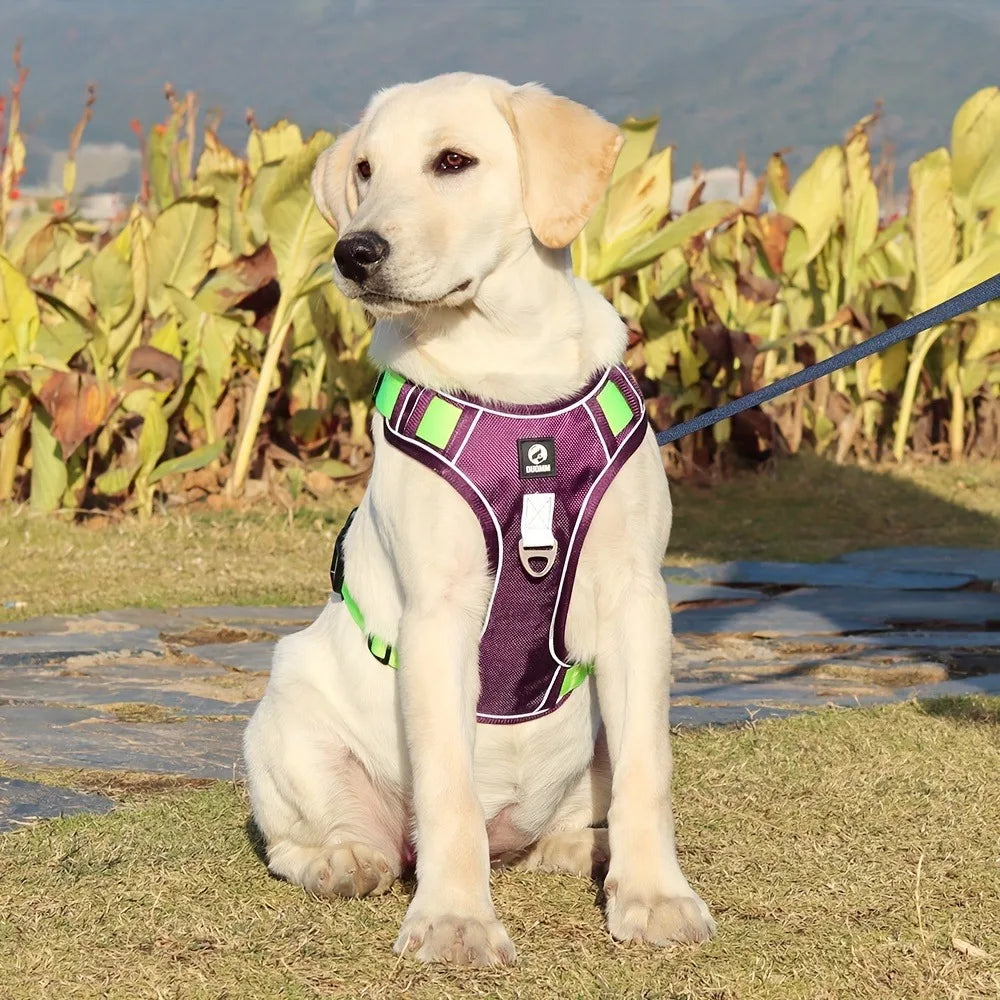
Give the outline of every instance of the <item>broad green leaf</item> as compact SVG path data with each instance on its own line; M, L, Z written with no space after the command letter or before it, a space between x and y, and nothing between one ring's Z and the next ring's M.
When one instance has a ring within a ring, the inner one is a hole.
M981 212L992 211L994 215L1000 215L1000 140L996 146L981 166L975 176L968 198L968 205L973 215Z
M137 471L136 465L131 467L112 467L96 478L94 486L96 492L103 495L110 496L118 495L127 492Z
M668 147L621 177L608 191L601 227L589 264L591 273L602 274L612 270L617 259L625 255L638 239L657 228L662 220L669 214L672 185L672 149Z
M246 162L220 141L216 133L211 129L206 128L204 135L204 148L199 158L196 170L196 177L199 182L210 183L212 178L217 175L225 175L237 177L245 173L247 167Z
M186 454L163 462L156 467L148 477L147 482L151 485L168 475L196 470L208 465L220 456L225 445L225 440L220 440L212 444L205 445Z
M298 126L286 120L282 120L265 130L257 129L252 130L247 143L247 158L251 174L256 175L263 166L284 160L301 150L303 143L301 132Z
M53 228L52 217L44 213L40 212L29 216L20 223L12 236L8 241L6 253L8 260L23 271L30 274L34 265L28 266L25 261L29 246L45 231ZM39 259L36 254L35 260Z
M988 381L991 367L984 361L980 360L962 364L959 374L959 387L964 398L969 398L977 394L978 390Z
M176 159L180 153L178 138L178 132L180 124L179 116L174 112L166 125L159 123L152 126L147 137L147 144L151 192L158 208L162 211L172 204L181 192L176 188L182 186Z
M979 317L976 323L975 331L967 347L965 354L965 360L970 361L983 359L993 354L1000 354L1000 321L994 318Z
M278 172L280 163L264 164L255 174L246 207L247 219L251 228L252 237L256 245L260 246L268 242L269 235L267 223L264 217L263 207L271 184Z
M228 265L217 269L208 277L199 289L194 300L200 309L217 314L224 314L248 296L266 286L275 276L273 258L265 251L249 257L243 257Z
M793 230L790 234L785 256L786 270L794 271L813 260L824 246L834 226L843 215L844 155L840 147L829 147L821 152L795 183L781 211L795 220L801 226L802 232Z
M766 170L768 192L776 210L786 215L785 207L789 196L789 171L780 153L773 153L769 159Z
M663 335L647 340L643 346L643 354L646 365L646 376L658 380L662 379L675 355L667 336Z
M212 268L221 267L253 252L260 245L254 240L247 214L250 175L248 164L222 143L212 130L206 130L204 138L205 145L197 166L196 179L201 190L210 193L217 201L219 214L217 232L218 238L211 261Z
M602 281L619 274L637 270L653 262L672 249L683 246L691 239L713 228L734 217L739 211L738 205L725 201L714 201L700 205L671 222L647 241L636 246L616 262L608 273L594 277L593 281Z
M42 324L35 339L34 351L44 358L66 364L90 341L90 334L82 324L74 319L62 319L51 326Z
M198 358L201 367L207 377L210 400L213 404L217 400L230 376L234 350L242 325L237 321L224 317L208 314L201 325Z
M192 296L207 273L215 242L217 213L214 201L195 197L184 197L177 200L157 217L147 243L149 292L150 310L154 317L162 314L169 306L168 286L178 289L185 295Z
M132 226L127 226L96 255L93 263L92 292L99 316L107 329L116 326L124 320L132 307L135 296L131 262L132 240Z
M139 439L139 452L140 464L139 475L143 480L148 482L148 477L157 464L166 446L168 430L168 426L161 408L154 400L147 405L143 417L143 424Z
M310 465L310 469L315 469L332 478L343 478L355 476L359 473L357 469L341 461L333 459L324 459Z
M179 359L183 359L183 352L181 345L181 339L179 335L177 320L171 316L167 321L159 326L150 337L148 345Z
M1000 87L990 86L979 91L963 103L953 119L951 142L952 175L953 185L957 195L964 198L970 193L977 174L982 166L1000 143Z
M38 293L45 301L57 304L55 308L68 307L74 315L89 326L89 317L92 311L92 295L91 282L78 270L71 274L57 279L52 285L51 290L48 294Z
M845 240L843 261L848 299L854 296L858 279L857 269L861 259L873 245L877 236L879 216L877 191L871 175L868 137L864 129L858 129L845 145L845 161L847 180L844 201Z
M958 256L958 235L954 209L951 196L951 167L947 150L939 148L910 165L909 172L910 189L909 224L915 254L916 306L921 310L929 308L939 301L933 297L931 290L955 264Z
M108 332L107 345L107 356L104 360L108 364L126 354L135 344L141 333L141 321L146 310L149 282L147 247L147 221L138 208L134 208L129 225L131 246L129 261L132 278L133 296L132 304L126 316Z
M267 190L262 209L269 236L269 244L276 261L278 274L283 294L292 294L323 258L330 256L336 235L316 210L310 183L313 167L318 156L332 142L332 136L325 132L317 132L306 146L286 158L279 166Z
M33 347L40 322L37 301L25 279L6 258L0 255L0 365L8 358L14 358L17 363L22 364Z
M57 225L54 229L54 244L53 251L55 255L56 267L60 274L64 275L70 272L88 256L89 244L81 240L76 230L67 223Z
M38 512L55 511L60 505L67 486L68 478L66 464L62 457L58 443L51 430L51 417L40 405L34 408L31 424L31 449L32 463L30 493L30 510Z
M210 263L211 268L223 267L250 255L259 245L254 239L246 208L248 193L244 178L218 174L210 178L210 189L218 205L218 218L217 241Z
M642 120L629 117L620 126L624 141L610 181L613 184L632 170L640 166L650 155L654 146L659 123L659 117L651 117Z
M909 346L905 343L897 343L872 359L872 365L868 381L870 391L881 390L887 392L896 392L902 384L906 373L908 358Z
M960 261L939 277L937 281L928 289L926 299L926 308L944 301L1000 272L1000 237L991 236L970 256Z

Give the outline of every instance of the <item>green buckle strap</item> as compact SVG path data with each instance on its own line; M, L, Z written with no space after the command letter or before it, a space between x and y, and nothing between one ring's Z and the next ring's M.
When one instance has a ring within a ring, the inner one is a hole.
M365 634L368 648L375 659L394 668L398 668L398 659L395 648L380 638L367 632L364 617L358 605L345 584L341 589L340 595L352 618L359 629Z
M563 697L583 684L593 672L593 664L575 664L568 668L564 676L563 682L560 689L559 698Z

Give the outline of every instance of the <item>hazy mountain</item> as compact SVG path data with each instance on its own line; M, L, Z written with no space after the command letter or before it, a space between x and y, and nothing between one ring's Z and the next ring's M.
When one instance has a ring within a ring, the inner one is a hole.
M518 81L536 80L598 108L609 117L662 113L661 141L677 145L677 169L734 162L741 149L758 170L773 149L794 145L797 160L834 141L881 97L886 105L884 132L897 147L900 163L948 140L951 117L962 99L984 85L997 82L996 54L1000 40L1000 4L993 0L730 0L673 3L662 0L515 0L505 3L477 0L171 0L161 3L118 0L4 0L0 5L0 40L24 37L24 60L32 70L25 94L25 123L32 133L30 169L36 181L48 175L50 153L65 146L90 79L98 83L98 101L86 140L134 145L128 122L137 117L146 125L164 115L163 82L199 92L203 107L223 110L223 138L237 146L244 140L244 110L251 105L262 123L287 114L308 130L320 126L337 129L354 120L369 94L380 86L454 69L480 70Z

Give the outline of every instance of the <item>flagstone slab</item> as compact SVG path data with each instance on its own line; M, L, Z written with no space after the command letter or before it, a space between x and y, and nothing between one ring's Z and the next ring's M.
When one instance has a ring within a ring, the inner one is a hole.
M1000 695L1000 672L990 673L953 679L943 683L934 685L923 685L913 689L912 696L924 698L965 695L988 695L995 696Z
M700 683L679 682L671 685L671 697L684 703L688 700L714 705L739 705L756 704L787 707L806 706L819 707L832 704L851 705L861 703L875 703L893 700L893 691L889 688L878 689L869 685L857 686L845 683L833 687L826 681L785 682L749 681L744 683Z
M870 591L839 587L797 589L762 602L738 607L703 607L680 610L674 617L675 628L681 631L745 634L773 636L837 635L886 630L894 626L933 625L938 628L959 627L1000 630L1000 594L977 591L942 591L934 592L894 590L879 591L875 598Z
M186 652L190 655L204 661L222 665L239 671L252 672L269 671L276 643L270 642L214 643L187 647Z
M224 779L232 777L239 768L241 739L245 724L242 720L209 722L195 720L167 723L122 723L96 709L0 704L0 758L21 765L181 774L196 777Z
M819 642L836 646L850 646L889 650L917 649L942 651L970 649L983 650L1000 650L1000 631L970 630L951 630L935 631L902 629L866 634L835 636L818 634L798 636L798 641L804 644Z
M0 833L17 830L41 820L82 813L105 813L114 808L114 803L106 797L24 780L0 777Z
M722 705L689 705L671 706L669 719L671 727L735 726L772 718L784 718L801 713L803 709L791 709L758 704L736 706Z
M763 592L748 588L729 587L700 583L686 583L668 580L667 585L668 595L671 606L692 603L748 601L767 599Z
M982 549L934 547L889 547L877 549L861 550L845 554L837 559L837 563L868 567L890 567L894 570L905 571L966 574L973 576L977 581L1000 583L1000 549Z
M33 662L38 663L53 662L79 656L125 652L136 653L144 652L157 653L162 651L158 630L147 628L130 628L122 631L92 632L79 631L33 632L0 636L0 664Z
M891 563L881 564L797 563L747 561L734 561L686 568L667 567L668 576L681 580L686 579L701 580L715 584L733 584L759 586L804 587L840 587L883 590L942 590L959 589L973 582L976 578L972 572L929 572L914 566L912 570L901 572Z
M176 714L195 716L250 715L255 703L243 701L229 702L154 685L116 682L100 676L86 678L68 677L54 679L39 673L10 676L7 671L0 674L0 700L18 703L48 704L75 707L123 704L152 705Z

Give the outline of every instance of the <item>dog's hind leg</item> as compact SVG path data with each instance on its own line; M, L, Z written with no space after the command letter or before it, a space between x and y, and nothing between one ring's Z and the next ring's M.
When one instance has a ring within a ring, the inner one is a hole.
M378 784L335 736L319 743L292 732L291 728L251 723L246 740L248 780L255 822L265 838L269 871L317 895L363 896L385 892L401 873L409 857L409 814L399 794Z
M524 870L567 872L582 876L596 877L606 869L610 856L607 827L593 825L605 822L610 801L611 775L606 741L602 730L596 743L594 757L589 767L565 796L544 835L526 850L501 859L502 864Z

